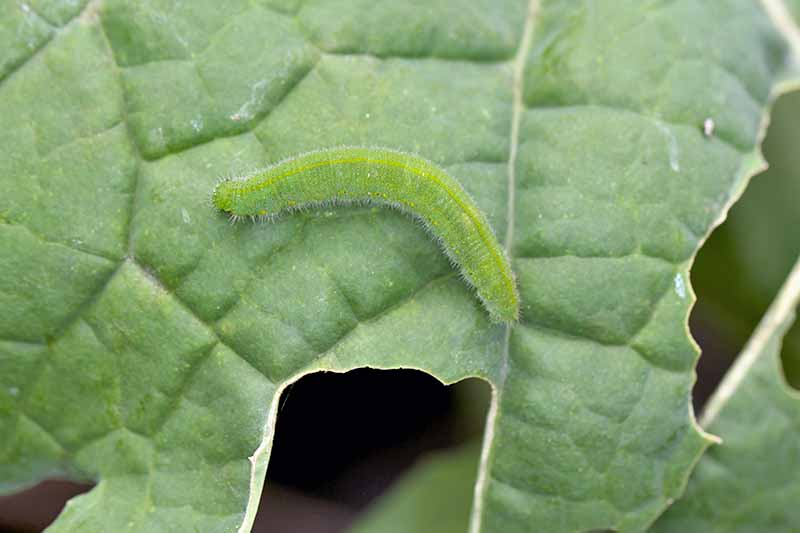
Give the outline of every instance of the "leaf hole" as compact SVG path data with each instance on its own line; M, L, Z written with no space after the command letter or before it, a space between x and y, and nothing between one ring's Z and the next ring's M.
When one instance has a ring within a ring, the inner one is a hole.
M480 440L490 399L490 386L482 380L468 379L448 387L426 373L413 370L388 370L358 369L345 373L315 373L304 377L285 390L280 401L275 440L268 470L266 486L253 531L303 531L322 533L344 531L357 520L361 514L412 467L438 451L448 450L467 442Z
M46 480L20 492L0 497L0 530L4 533L32 533L42 531L54 521L68 500L92 489L94 485L78 483L62 480Z

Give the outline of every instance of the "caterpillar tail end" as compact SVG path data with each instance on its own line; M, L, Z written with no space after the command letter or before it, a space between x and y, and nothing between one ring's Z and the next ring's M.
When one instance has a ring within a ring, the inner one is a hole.
M494 323L505 324L511 326L516 324L519 320L519 313L518 309L514 309L516 310L506 312L498 313L490 313L490 320Z
M512 326L519 322L520 316L520 302L518 294L515 290L511 299L501 305L493 306L487 306L487 310L489 311L490 319L493 323L500 323Z

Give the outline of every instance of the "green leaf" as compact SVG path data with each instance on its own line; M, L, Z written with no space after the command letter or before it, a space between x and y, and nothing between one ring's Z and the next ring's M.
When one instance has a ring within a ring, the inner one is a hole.
M793 322L795 309L800 301L800 260L747 345L709 402L702 417L703 425L723 438L722 445L714 447L703 457L693 474L684 497L659 520L654 531L717 531L734 532L757 531L792 531L800 522L800 511L796 504L800 497L800 480L797 469L800 452L800 393L788 386L782 374L780 355L783 337Z
M255 514L270 452L280 391L307 373L358 368L418 368L449 384L472 376L486 379L494 389L471 520L472 531L529 531L533 524L546 524L549 531L644 528L680 493L692 466L709 442L694 423L688 400L696 353L684 326L693 299L687 273L696 249L761 164L757 146L768 104L791 71L790 34L754 2L559 2L472 0L425 2L320 1L136 2L94 0L76 7L42 0L25 4L9 0L2 7L0 105L0 188L0 484L9 490L55 474L100 481L94 490L70 503L50 531L248 531ZM511 329L493 325L429 237L399 214L376 208L324 210L291 216L274 225L229 224L208 206L215 180L315 148L362 144L416 152L444 167L472 193L510 252L523 298L523 320ZM700 131L709 117L716 123L712 137Z
M368 510L351 529L351 533L405 533L411 531L435 531L439 533L462 533L467 530L480 449L479 443L471 443L460 448L437 453L425 458L417 464L393 486L391 491Z

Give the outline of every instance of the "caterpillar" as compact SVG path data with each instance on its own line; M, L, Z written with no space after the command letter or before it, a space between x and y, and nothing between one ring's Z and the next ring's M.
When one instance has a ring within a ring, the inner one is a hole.
M438 242L452 263L459 268L462 276L475 290L493 322L516 322L519 317L519 296L510 263L484 215L460 183L442 169L421 157L390 149L366 147L339 147L303 153L287 159L247 176L222 179L212 193L212 205L235 220L245 216L270 218L305 208L344 204L375 204L397 208L419 220Z

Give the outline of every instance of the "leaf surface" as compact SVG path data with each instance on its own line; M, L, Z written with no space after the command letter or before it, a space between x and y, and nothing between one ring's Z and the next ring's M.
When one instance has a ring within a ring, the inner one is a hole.
M53 474L99 480L95 490L70 502L51 531L248 531L264 481L281 390L307 373L358 368L419 368L449 384L475 375L488 381L495 390L477 481L472 531L529 531L533 524L547 524L549 531L645 528L681 490L692 466L709 441L694 424L688 401L696 353L684 326L693 299L687 274L695 250L761 164L757 147L767 106L791 69L790 40L758 4L743 0L716 2L437 1L424 3L347 1L154 2L94 1L79 4L3 2L0 86L0 186L0 483L9 490ZM510 329L493 325L429 237L406 218L378 208L324 210L292 216L274 225L229 224L209 208L209 191L220 175L238 174L300 152L328 146L364 144L416 152L449 170L477 200L510 253L523 297L522 322ZM713 137L701 133L707 117L715 122Z

